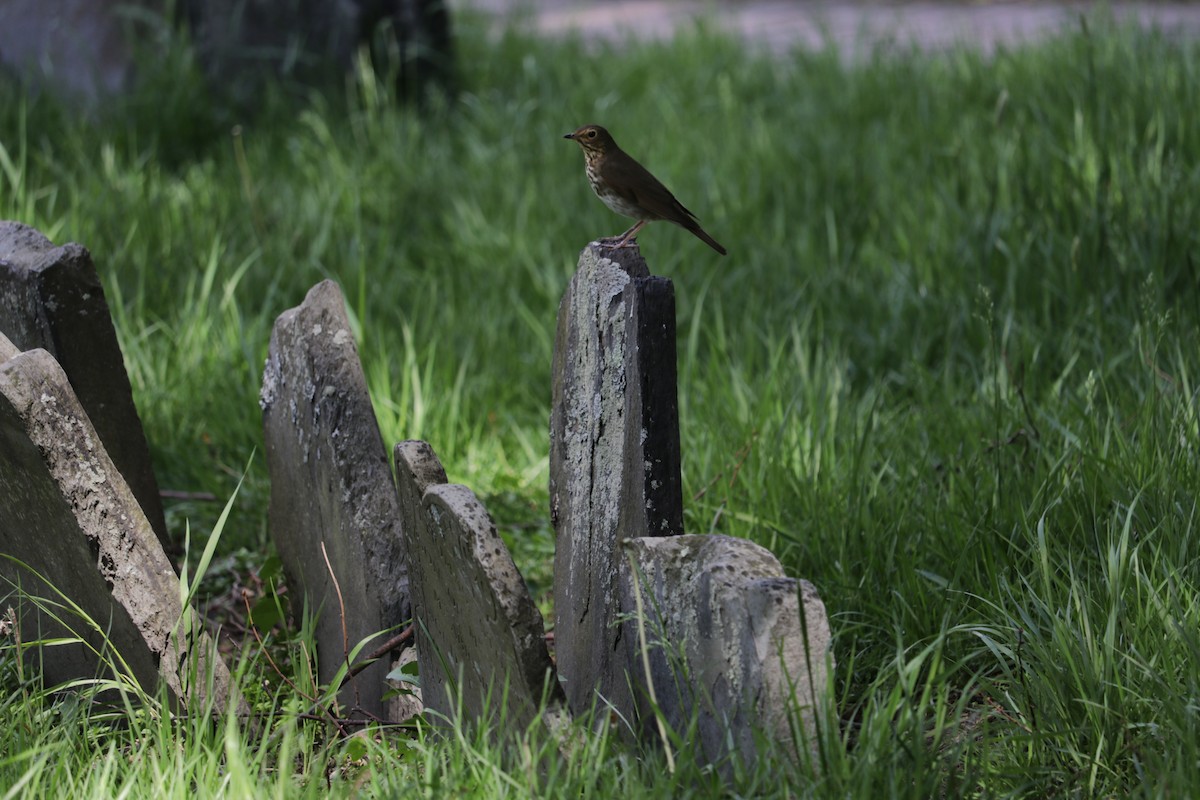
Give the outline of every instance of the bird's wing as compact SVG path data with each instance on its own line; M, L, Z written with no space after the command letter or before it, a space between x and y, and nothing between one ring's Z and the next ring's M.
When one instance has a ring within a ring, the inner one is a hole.
M609 182L623 198L638 205L648 213L647 219L658 219L672 221L687 227L695 221L695 215L682 205L666 187L638 162L631 157L609 160L607 174Z

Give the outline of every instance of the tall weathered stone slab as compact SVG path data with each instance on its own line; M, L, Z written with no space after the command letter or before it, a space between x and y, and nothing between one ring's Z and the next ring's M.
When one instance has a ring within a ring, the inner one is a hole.
M408 440L395 446L397 477L405 521L403 528L409 571L414 618L418 628L418 654L425 707L453 719L457 709L466 721L487 724L504 723L500 734L524 731L533 723L544 699L547 703L543 721L553 732L567 719L562 696L544 638L543 619L485 507L467 487L447 484L444 470L428 443Z
M264 418L266 456L271 482L269 521L271 532L292 585L318 615L316 631L320 681L330 683L351 650L366 637L400 626L410 618L407 573L403 556L396 489L341 295L335 283L325 280L309 291L302 305L280 314L273 329L260 400ZM352 713L386 716L386 676L391 659L383 657L346 684L339 698ZM375 639L362 652L370 652L384 640Z
M760 733L790 743L794 718L810 736L827 690L830 634L823 606L812 585L785 577L776 558L757 544L728 537L682 535L673 299L669 282L651 278L636 248L621 250L594 243L586 249L560 307L555 353L550 462L551 514L556 529L555 590L558 667L573 711L587 710L598 694L643 740L658 741L657 713L678 733L697 730L696 758L728 771L734 758L753 762Z
M7 339L0 335L0 516L0 594L19 607L22 641L77 635L87 643L41 649L40 666L47 686L104 673L93 651L117 653L135 679L150 692L162 681L175 700L206 691L205 678L211 669L214 707L224 710L229 690L229 675L190 610L184 616L176 575L134 495L105 450L65 374L48 352L39 349L17 354ZM68 627L39 612L31 597L78 606L100 630L94 629L74 612L61 607L55 612ZM189 684L192 674L200 676L200 684Z
M619 541L628 538L682 533L682 511L676 383L674 297L670 281L650 276L644 260L635 249L616 249L593 243L581 255L579 266L560 305L554 357L550 463L551 518L556 531L555 596L557 662L571 709L577 713L590 708L597 694L621 708L629 705L627 682L621 672L618 617L624 611L618 591Z
M635 592L641 592L645 641L656 702L666 721L676 731L686 730L695 715L701 760L727 765L731 754L751 764L756 756L756 732L798 750L811 743L821 702L828 688L831 636L824 606L811 582L786 578L777 559L767 549L746 540L718 535L687 535L668 538L638 538L623 543L634 565L621 570L621 595L627 607L636 605ZM639 688L634 699L644 738L656 737L637 619L623 623L624 666ZM803 723L806 742L794 742L789 713Z
M100 280L88 251L76 243L57 247L34 228L15 222L0 221L0 328L20 351L44 348L58 361L114 463L125 479L161 542L169 541L158 488L144 434Z

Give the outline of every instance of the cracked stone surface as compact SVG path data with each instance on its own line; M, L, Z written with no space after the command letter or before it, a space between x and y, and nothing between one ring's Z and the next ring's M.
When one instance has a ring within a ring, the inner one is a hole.
M445 473L431 447L425 442L408 441L397 444L394 452L404 519L405 548L408 555L414 617L418 626L418 655L425 708L453 720L459 711L463 719L490 725L503 724L503 733L526 730L534 721L544 698L549 702L543 721L555 732L567 718L562 695L545 641L543 619L487 510L468 487L446 483Z
M572 712L579 714L590 708L598 695L619 708L629 707L630 697L619 659L621 628L612 623L624 612L617 589L620 564L619 540L633 537L682 533L682 513L675 364L674 290L666 279L652 277L637 248L616 249L594 242L582 252L578 268L560 304L554 354L550 454L550 503L556 538L554 601L557 663Z
M0 329L19 350L45 349L58 361L110 457L120 470L160 541L169 542L157 481L152 468L150 455L99 276L88 251L76 243L57 247L36 229L17 222L0 221Z
M261 391L267 462L271 483L269 526L291 585L317 616L316 630L320 681L328 684L356 646L370 637L361 654L370 653L411 617L397 493L340 290L327 279L311 289L302 304L281 314L274 325ZM349 713L388 717L386 674L392 659L381 658L345 685L339 696Z
M799 721L810 738L815 731L821 701L829 687L832 637L824 606L811 582L786 577L777 559L768 550L750 541L721 535L688 535L676 537L634 539L624 543L635 567L621 571L623 602L632 608L640 591L645 614L646 645L657 703L668 723L678 730L686 729L694 712L698 714L697 737L705 761L720 764L733 752L750 764L755 757L755 728L798 751L801 742L793 742L789 714ZM646 738L655 736L636 619L623 622L626 667L641 689L634 699Z
M7 600L20 606L21 639L27 643L43 637L77 636L85 642L41 651L40 667L47 686L112 672L99 665L93 650L116 649L134 679L150 692L163 682L176 703L193 692L203 693L206 685L189 686L189 671L195 666L202 677L211 670L214 708L224 711L230 690L227 670L191 610L181 607L178 578L134 495L108 455L59 364L43 349L20 352L0 335L0 495L0 572L5 594L18 585L27 598ZM66 598L100 627L97 631L71 611L57 610L61 623L40 612L28 596L46 598L60 604Z
M758 544L732 537L683 535L676 383L674 306L669 282L651 277L636 248L618 251L599 242L586 248L560 305L554 356L550 472L551 517L556 531L555 590L557 664L572 711L581 715L599 699L630 724L630 733L647 742L657 742L655 707L676 732L688 731L694 718L697 740L691 756L731 773L733 756L753 763L759 731L790 746L798 757L809 738L793 742L792 730L813 734L828 691L831 634L823 605L813 585L786 577L776 557Z

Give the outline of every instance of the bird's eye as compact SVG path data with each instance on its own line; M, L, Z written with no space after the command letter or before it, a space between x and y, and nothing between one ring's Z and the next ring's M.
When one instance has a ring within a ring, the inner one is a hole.
M588 139L594 139L597 135L595 130L590 130L588 131L587 131L586 135Z

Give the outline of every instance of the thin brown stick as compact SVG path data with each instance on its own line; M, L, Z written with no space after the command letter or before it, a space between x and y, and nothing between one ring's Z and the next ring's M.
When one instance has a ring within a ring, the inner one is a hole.
M697 501L703 497L713 485L715 485L723 476L723 472L718 472L715 476L710 479L704 486L693 495L692 500Z
M272 657L264 642L256 625L251 624L248 628L256 640L260 650L276 673L296 694L302 697L309 702L315 704L315 698L310 697L300 690L292 680L281 670ZM248 617L251 613L251 610L248 597L243 594L243 601L246 607Z
M218 499L215 494L208 492L193 492L180 490L160 489L159 494L160 498L170 500L191 501L216 502Z
M338 580L332 568L331 563L328 557L324 541L321 541L321 547L322 555L329 574L333 583L338 600L340 614L339 618L343 637L343 655L348 671L352 668L350 661L350 651L346 619L346 613L344 601ZM360 703L357 686L355 686L355 700L356 704Z
M343 680L343 684L356 676L368 667L375 661L413 637L415 626L410 626L377 648L351 669Z
M753 449L754 444L758 437L758 431L753 431L751 435L750 441L746 443L740 451L740 457L731 475L728 487L732 488L745 462Z
M638 638L647 691L652 705L660 739L664 751L668 773L673 775L675 771L675 760L655 690L649 657L649 651L645 629L645 613L640 584L640 575L630 549L625 549L625 554L628 561L634 592Z
M284 683L288 685L296 695L302 698L312 706L319 708L318 698L308 695L297 686L280 668L274 660L262 639L256 625L250 625L249 629L255 638L261 652L266 658L271 667ZM326 711L324 715L306 715L306 718L315 719L332 723L343 737L350 735L343 722L330 711ZM248 596L243 595L243 600L246 606L247 614L251 613Z

